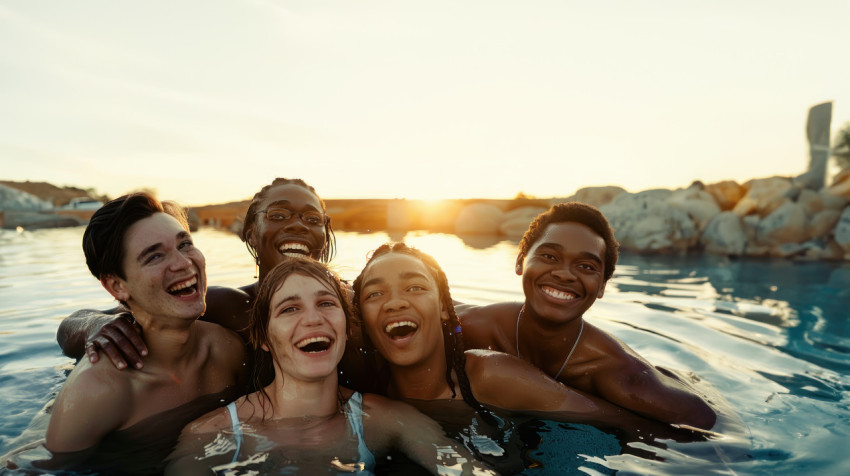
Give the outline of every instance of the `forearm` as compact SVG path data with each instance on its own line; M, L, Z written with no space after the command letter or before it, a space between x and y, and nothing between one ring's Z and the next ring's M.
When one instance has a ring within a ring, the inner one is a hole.
M57 342L65 355L72 358L79 359L83 357L87 338L94 332L101 328L119 309L117 308L107 312L94 310L79 310L67 317L61 322L57 331Z

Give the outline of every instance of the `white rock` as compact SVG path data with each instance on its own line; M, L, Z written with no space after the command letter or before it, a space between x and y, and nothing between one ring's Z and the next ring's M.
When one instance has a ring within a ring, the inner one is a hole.
M532 221L540 214L548 209L541 207L521 207L509 211L504 214L503 219L499 227L500 233L508 237L517 239L521 238Z
M742 255L746 249L747 243L747 236L740 217L736 214L730 211L726 211L718 214L708 223L700 238L700 242L705 248L707 252L724 255Z
M624 193L628 193L622 187L616 186L600 186L596 187L586 187L580 189L566 201L577 201L591 205L598 208L602 205L609 203L618 196Z
M480 203L468 205L461 209L455 221L455 234L499 234L499 228L503 220L504 213L497 207L493 205Z
M835 242L843 248L846 254L850 254L850 207L845 208L841 214L838 222L833 230L833 235Z
M785 177L770 177L761 179L754 179L745 183L744 188L748 191L735 206L732 211L741 216L755 213L763 217L769 214L784 203L786 199L784 195L791 187L792 183L791 180Z
M790 243L801 243L809 238L807 231L808 222L808 218L803 205L786 199L784 203L760 221L757 231L757 239L760 244L769 245L780 245Z
M614 229L616 237L620 243L621 249L642 252L684 252L695 245L699 238L697 228L692 219L683 211L672 206L668 201L672 193L668 190L651 190L633 194L621 194L610 203L599 208L608 219Z
M703 230L710 220L722 211L711 194L705 191L700 187L696 186L692 186L688 188L674 191L668 200L671 205L684 211L689 215L700 230Z

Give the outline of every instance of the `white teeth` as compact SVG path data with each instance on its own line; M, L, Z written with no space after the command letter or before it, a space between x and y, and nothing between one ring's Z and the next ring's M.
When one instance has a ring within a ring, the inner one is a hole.
M279 246L279 251L286 256L293 257L304 256L305 254L309 254L310 250L306 245L299 243L291 242L287 242Z
M566 300L571 300L575 298L573 294L562 291L557 290L553 288L548 287L544 287L543 292L548 295L557 299Z
M330 343L330 338L323 336L314 337L303 339L295 344L297 348L301 349L311 344L319 342L325 342Z
M398 321L400 322L389 323L385 328L385 332L388 333L394 329L399 327L408 326L413 328L418 329L417 325L411 321Z
M192 286L197 283L197 278L198 277L194 276L188 280L181 283L176 284L168 288L168 292L175 292Z

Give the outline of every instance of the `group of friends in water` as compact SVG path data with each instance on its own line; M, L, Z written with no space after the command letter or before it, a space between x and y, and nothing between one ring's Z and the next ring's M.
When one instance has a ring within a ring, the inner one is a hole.
M241 236L256 261L259 280L237 289L207 285L204 255L194 246L183 209L140 192L112 200L94 214L83 235L87 267L121 306L111 311L78 311L61 322L57 339L66 355L80 359L53 403L44 444L53 457L36 463L41 468L167 474L269 474L293 467L310 474L317 472L370 474L390 454L402 455L431 473L491 474L494 470L460 442L447 437L438 423L418 410L424 402L451 401L498 424L497 412L520 413L623 430L644 429L643 438L673 430L709 435L717 419L716 408L683 378L649 363L623 342L584 319L585 312L603 295L618 260L618 245L608 221L595 207L575 202L556 204L533 220L520 243L514 271L522 277L524 300L480 306L453 301L447 276L434 258L401 242L378 246L354 282L344 282L329 266L335 251L335 238L325 205L314 189L300 179L277 179L254 195L244 219ZM140 464L128 469L129 458Z

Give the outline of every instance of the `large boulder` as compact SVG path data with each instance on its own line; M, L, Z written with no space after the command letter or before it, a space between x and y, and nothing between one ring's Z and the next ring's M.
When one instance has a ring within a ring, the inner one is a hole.
M682 189L674 191L668 200L671 205L684 211L692 218L698 229L703 230L710 220L722 211L711 194L704 190L701 184L697 183L686 189Z
M850 202L850 170L843 170L834 177L833 182L830 186L825 188L824 191L831 196L840 197Z
M711 194L722 211L732 210L745 194L747 190L735 181L727 180L705 186L705 191Z
M838 222L841 215L841 210L826 209L815 214L811 218L809 224L809 229L808 233L809 237L813 239L821 237L826 237L830 236Z
M724 255L729 255L738 256L744 254L747 244L747 235L744 229L741 218L736 214L730 211L725 211L716 215L707 225L700 238L700 242L705 248L707 252Z
M576 201L588 204L598 208L603 205L609 203L618 196L624 193L627 193L626 190L618 186L599 186L595 187L587 187L579 189L574 195L568 198L568 201Z
M45 201L34 195L5 185L0 184L0 210L29 211L41 211L53 209L53 205L49 202Z
M465 206L460 211L455 221L455 234L500 234L499 228L503 220L504 212L496 206L489 204L479 203Z
M786 201L785 193L792 187L792 181L785 177L768 177L770 178L755 179L748 181L743 185L747 192L735 206L732 210L740 216L748 215L754 213L764 217L768 215L780 206Z
M673 193L668 190L650 190L633 194L621 194L611 202L599 208L608 219L623 250L642 252L681 253L685 252L697 243L699 236L697 228L690 216L682 210L671 205L668 200Z
M504 214L502 222L499 227L500 234L513 239L520 239L523 235L532 221L540 214L548 209L541 207L521 207L509 211Z
M788 200L760 221L757 231L757 239L760 244L771 246L776 246L789 243L799 244L808 239L808 217L802 204Z

